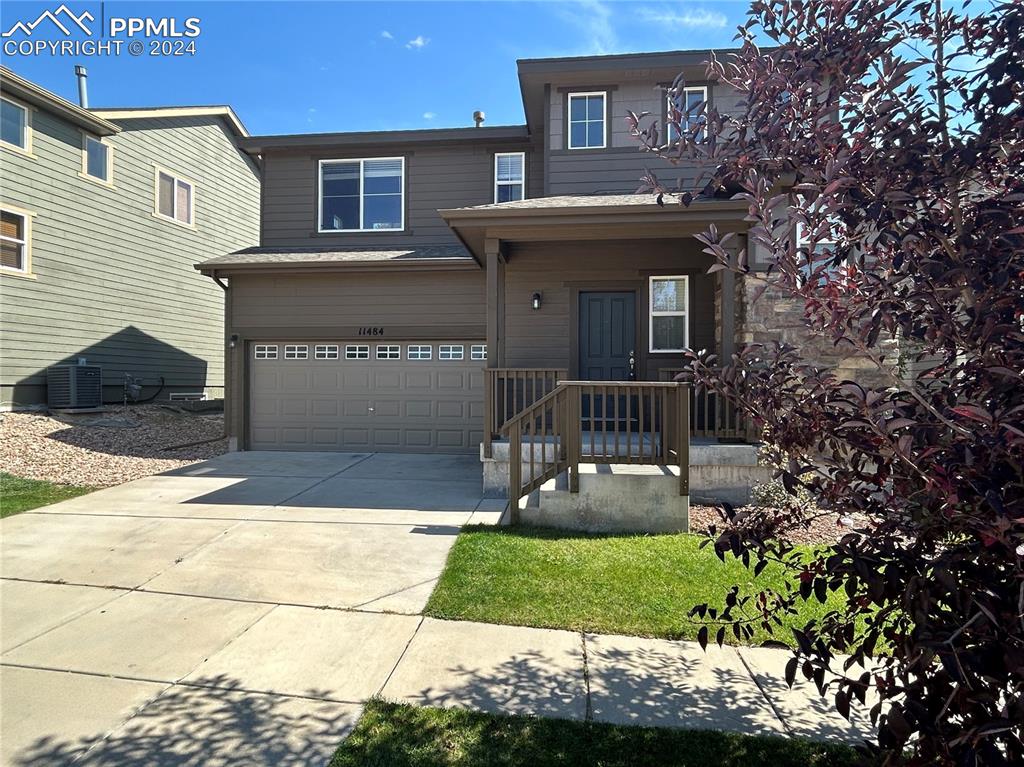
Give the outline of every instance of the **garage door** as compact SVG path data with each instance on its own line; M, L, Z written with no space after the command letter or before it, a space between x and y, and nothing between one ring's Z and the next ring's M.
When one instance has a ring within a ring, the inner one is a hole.
M441 341L392 342L388 343L299 341L283 343L255 343L250 345L251 383L250 447L255 450L476 452L482 437L483 376L487 347L481 343Z

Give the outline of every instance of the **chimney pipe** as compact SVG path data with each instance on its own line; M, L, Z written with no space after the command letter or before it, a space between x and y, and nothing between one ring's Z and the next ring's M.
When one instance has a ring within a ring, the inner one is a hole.
M87 77L87 71L85 67L81 65L75 65L75 74L78 80L79 101L82 108L88 108Z
M473 119L475 123L475 127L479 128L483 123L485 119L485 112L478 110L473 113Z

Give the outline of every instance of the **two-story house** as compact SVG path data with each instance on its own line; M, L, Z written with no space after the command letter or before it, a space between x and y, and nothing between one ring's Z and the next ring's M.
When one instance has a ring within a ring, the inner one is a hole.
M257 162L239 146L248 133L229 107L90 109L69 102L4 68L0 70L2 133L0 137L0 198L2 262L0 266L0 409L47 403L47 369L53 365L86 363L102 367L102 397L107 402L122 402L126 375L142 385L142 398L176 395L223 396L223 290L190 268L197 260L257 243L259 235L260 176Z
M652 112L652 119L666 120L668 87L682 70L687 74L689 106L707 100L726 110L740 95L706 79L707 51L572 58L523 60L518 63L526 121L525 125L411 131L252 136L239 144L262 163L264 185L259 246L204 261L196 267L225 286L228 343L227 428L234 447L241 449L442 451L474 451L509 415L550 389L554 379L669 381L685 348L709 348L728 355L739 334L736 285L729 273L706 274L711 262L694 236L714 220L722 230L744 231L744 204L723 198L660 208L651 195L635 193L648 166L671 174L686 173L639 151L625 120L627 110Z

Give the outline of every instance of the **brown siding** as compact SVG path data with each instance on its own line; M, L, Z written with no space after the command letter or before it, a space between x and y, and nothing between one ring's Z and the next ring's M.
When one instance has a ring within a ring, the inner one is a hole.
M264 168L264 194L262 224L262 244L266 246L322 246L440 244L458 243L457 239L437 213L441 209L493 203L493 168L495 152L527 151L527 194L539 197L543 187L543 156L525 144L481 145L421 147L406 151L394 146L361 146L357 149L341 147L316 153L271 151L266 154ZM406 230L401 232L317 234L318 164L319 159L378 157L383 156L406 156Z
M351 327L372 326L386 328L381 340L403 337L394 333L396 328L417 328L417 337L483 338L485 323L484 274L482 270L451 272L404 271L308 276L288 274L279 276L241 275L232 278L232 330L253 339L252 331L273 328L294 334L295 329L316 329L329 335Z
M667 240L520 244L511 246L506 275L506 366L511 367L574 367L573 340L577 331L572 324L574 291L592 289L636 289L638 310L637 339L639 372L642 377L657 378L658 368L678 367L678 354L649 355L648 350L648 296L647 277L651 274L689 274L691 279L690 334L693 347L713 349L715 341L714 278L705 273L711 261L695 240ZM531 295L538 291L543 294L542 308L535 312L531 306Z

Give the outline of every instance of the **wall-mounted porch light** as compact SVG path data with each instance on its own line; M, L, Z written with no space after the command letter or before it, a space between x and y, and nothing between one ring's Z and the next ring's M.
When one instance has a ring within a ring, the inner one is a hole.
M538 310L541 308L542 298L542 294L539 292L534 292L532 295L531 304L533 310Z
M229 336L229 348L233 349L236 348L237 344L239 340L239 334L234 333Z

